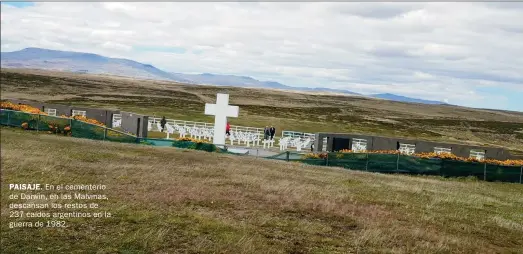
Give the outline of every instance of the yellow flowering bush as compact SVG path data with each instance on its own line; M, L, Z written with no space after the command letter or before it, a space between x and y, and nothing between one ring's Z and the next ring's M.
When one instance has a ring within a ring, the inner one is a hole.
M302 159L325 159L328 155L328 153L309 153L304 155L303 154Z
M101 126L105 126L106 125L94 119L90 119L84 116L79 115L75 115L74 117L73 115L73 119L89 123Z
M491 159L481 160L474 158L466 158L460 157L450 153L435 153L431 152L429 153L420 153L414 154L415 157L424 158L426 159L435 158L450 160L462 161L465 162L479 162L483 163L499 165L506 166L523 166L523 160L503 160L505 161Z
M457 156L451 153L443 153L427 152L422 153L416 153L410 156L412 156L424 159L432 159L436 158L439 159L452 160L466 162L478 162L497 165L506 166L523 166L523 160L495 160L493 159L481 160L474 158L465 158ZM376 150L372 151L362 151L358 153L381 154L397 154L400 152L397 150ZM343 158L343 153L354 153L354 150L345 149L339 151L336 155L337 159ZM312 154L308 156L313 156Z
M28 113L37 114L47 115L47 113L43 112L39 109L28 105L22 104L15 104L8 101L4 101L0 103L0 108L5 109L20 111Z

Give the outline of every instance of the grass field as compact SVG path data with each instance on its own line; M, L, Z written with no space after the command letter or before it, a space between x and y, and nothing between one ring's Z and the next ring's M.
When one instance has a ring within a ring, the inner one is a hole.
M213 122L213 118L203 114L205 103L214 102L217 92L228 92L231 97L231 103L240 106L240 117L228 119L234 125L261 127L273 124L278 131L287 130L310 132L347 132L422 139L427 140L499 146L515 150L523 151L523 113L494 110L475 109L453 106L412 104L358 97L329 94L318 94L260 89L189 85L170 82L133 79L49 71L2 69L1 76L1 85L2 98L13 98L34 100L65 104L124 110L154 116L185 120Z
M385 175L331 168L325 168L285 162L177 149L105 142L64 137L1 127L2 219L1 245L5 253L357 253L522 253L523 239L523 184L477 182L466 179L459 180L395 175ZM7 229L9 193L5 184L33 182L35 178L40 183L58 184L81 183L106 184L109 201L100 201L102 208L114 214L113 218L99 219L67 219L71 227L64 229Z

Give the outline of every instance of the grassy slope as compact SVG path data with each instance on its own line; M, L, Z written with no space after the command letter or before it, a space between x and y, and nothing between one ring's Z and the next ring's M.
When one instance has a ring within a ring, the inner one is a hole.
M383 252L478 253L518 253L523 245L523 185L515 184L462 181L394 175L385 175L318 167L246 157L214 154L202 152L94 141L27 132L10 128L1 128L2 208L2 245L5 253L30 253L41 247L40 253L105 253L113 252L128 253L154 252L159 253L340 253L356 252L371 253ZM73 227L63 230L7 229L7 183L26 183L32 179L51 184L80 183L107 184L109 200L100 204L115 215L112 219L69 219Z
M214 102L216 92L227 91L231 96L231 103L240 106L240 117L229 119L231 124L258 127L273 124L278 131L287 130L310 132L351 132L451 142L468 143L479 145L496 145L523 151L523 134L518 131L523 131L523 113L494 110L484 110L450 106L411 104L358 97L331 95L309 94L258 89L186 85L170 82L149 81L55 72L27 70L11 70L1 69L2 97L11 97L67 104L118 109L145 114L185 120L213 122L213 118L203 114L204 104L208 102Z

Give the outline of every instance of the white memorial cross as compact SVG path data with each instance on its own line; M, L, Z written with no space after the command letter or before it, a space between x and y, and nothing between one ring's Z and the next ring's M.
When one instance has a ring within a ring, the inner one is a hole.
M213 143L216 145L225 145L225 136L227 120L227 117L238 117L239 110L239 106L232 106L228 105L229 99L229 94L224 94L218 93L217 96L216 104L205 104L205 115L215 115L215 121L214 128Z

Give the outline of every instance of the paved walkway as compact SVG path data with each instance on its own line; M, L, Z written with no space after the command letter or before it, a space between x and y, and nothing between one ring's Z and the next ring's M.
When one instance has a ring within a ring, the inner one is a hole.
M266 157L274 155L281 153L282 152L275 152L272 148L271 150L267 149L263 149L262 147L256 148L258 147L253 147L235 146L230 146L231 148L238 149L248 150L249 152L249 154L247 155L261 157Z

